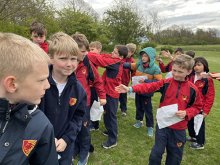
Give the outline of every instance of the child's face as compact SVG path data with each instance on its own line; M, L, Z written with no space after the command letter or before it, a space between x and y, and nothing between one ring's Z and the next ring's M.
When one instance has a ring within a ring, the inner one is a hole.
M41 44L44 43L44 42L46 38L46 36L44 35L39 35L35 32L32 32L31 37L32 41L37 44Z
M186 69L181 68L179 65L174 64L172 67L172 74L174 79L178 81L185 81L186 76L188 76L191 72L191 70L189 71Z
M53 58L51 58L51 62L53 66L53 74L60 77L61 78L65 79L66 78L70 75L76 70L78 62L77 61L77 56L69 56L65 54L55 54Z
M112 58L116 58L120 57L118 51L117 47L116 49L115 47L112 53Z
M102 53L101 52L101 50L96 48L97 47L89 47L90 52L98 54Z
M45 90L49 88L50 86L47 79L49 74L48 68L48 64L46 63L47 62L43 63L38 62L33 65L33 72L28 75L23 79L19 81L20 80L16 81L15 79L15 83L17 88L14 93L9 96L9 100L13 102L11 103L16 103L21 102L31 104L36 104L36 105L40 103L41 99L44 95L45 94Z
M197 62L194 67L194 71L197 73L201 73L204 72L204 66L201 62Z
M142 56L142 62L145 63L149 62L150 61L149 57L145 52Z
M85 46L83 46L79 48L81 53L82 54L78 55L78 59L79 61L83 61L84 57L85 56L89 53L88 52Z

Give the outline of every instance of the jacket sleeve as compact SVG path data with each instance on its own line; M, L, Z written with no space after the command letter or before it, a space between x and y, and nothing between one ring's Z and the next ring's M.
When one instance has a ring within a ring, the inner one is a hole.
M75 141L77 135L81 129L82 123L83 118L84 116L87 104L87 99L85 91L83 90L80 97L78 99L79 102L77 107L74 113L74 114L69 122L69 124L62 137L67 144L69 144Z
M185 119L189 121L190 120L195 116L200 113L200 112L202 108L202 101L200 93L197 88L194 88L195 92L194 98L195 98L194 102L193 103L190 107L186 108L186 117Z
M119 58L113 58L108 54L102 54L100 55L89 52L87 56L88 56L89 60L94 64L101 67L106 67L113 64L120 62L122 60Z
M48 124L43 133L37 144L37 146L35 149L34 153L30 156L29 161L30 164L33 165L49 165L53 164L54 165L58 165L58 156L56 151L55 142L54 134L53 130L53 126L50 124Z
M158 81L150 83L145 83L139 84L132 86L132 88L133 92L141 94L145 94L154 92L158 90L163 86L164 82L164 80L159 80L161 81Z
M159 62L159 66L161 70L162 73L165 73L170 71L169 68L171 66L168 66L172 63L170 62L166 65L165 66L163 62Z
M208 80L208 90L203 101L204 101L203 106L203 108L202 108L204 112L204 113L209 114L209 113L214 102L215 92L213 80L210 78Z
M95 78L93 83L93 87L95 87L96 92L100 99L106 99L106 90L105 92L104 85L102 79L99 74L97 70L93 64L91 64L91 65L94 75Z

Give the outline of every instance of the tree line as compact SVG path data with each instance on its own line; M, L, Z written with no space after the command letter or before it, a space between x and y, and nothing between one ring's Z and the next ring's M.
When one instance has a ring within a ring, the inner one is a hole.
M173 45L178 44L188 45L199 44L219 44L220 40L218 36L218 31L215 29L207 29L209 30L198 29L194 32L190 29L183 26L174 25L166 29L162 29L164 18L160 18L157 11L154 11L141 13L137 6L135 5L135 0L114 0L111 6L104 13L101 17L99 15L90 5L83 0L69 0L63 1L62 8L58 9L58 7L54 5L53 0L0 0L0 31L5 32L12 32L24 36L28 38L30 36L29 29L30 24L34 21L38 21L44 24L48 31L48 36L57 31L62 31L70 35L76 32L80 32L86 35L90 41L98 40L103 43L103 47L108 50L108 48L115 44L125 44L129 42L135 43L139 45L148 42L153 42L159 44Z

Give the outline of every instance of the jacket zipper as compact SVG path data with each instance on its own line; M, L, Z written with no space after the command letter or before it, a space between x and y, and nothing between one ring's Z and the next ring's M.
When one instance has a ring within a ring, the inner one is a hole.
M176 98L178 98L180 87L181 83L179 81L178 83L178 88L176 96Z

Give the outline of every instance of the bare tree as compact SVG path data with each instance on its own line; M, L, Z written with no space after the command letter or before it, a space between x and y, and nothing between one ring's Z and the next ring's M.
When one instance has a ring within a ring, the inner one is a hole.
M92 8L92 6L83 0L68 0L68 7L72 9L76 12L82 12L92 16L97 19L99 16L97 12Z

